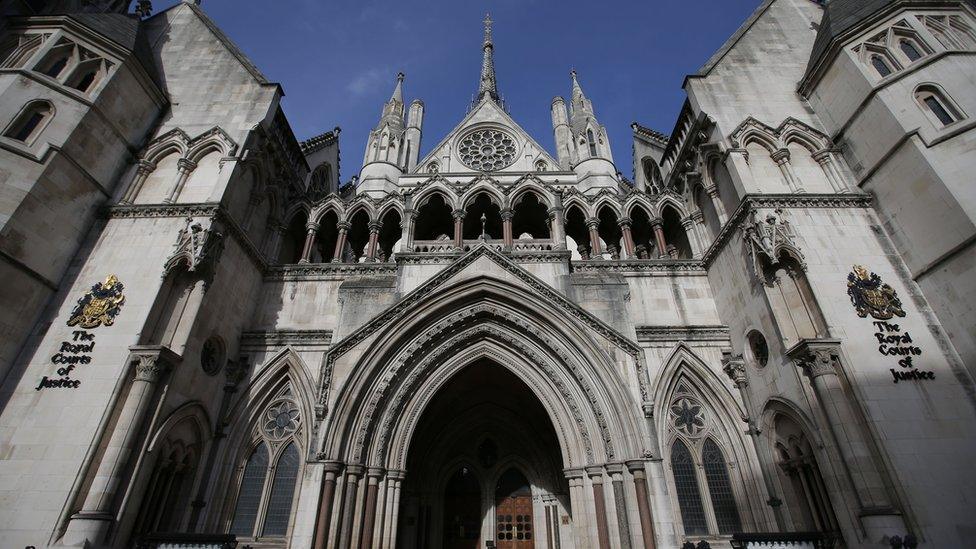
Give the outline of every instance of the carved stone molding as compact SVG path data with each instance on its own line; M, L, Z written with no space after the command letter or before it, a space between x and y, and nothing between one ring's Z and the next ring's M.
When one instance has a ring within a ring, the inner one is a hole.
M788 350L786 355L812 380L823 375L837 375L841 367L840 358L840 340L834 339L803 339Z
M264 277L265 282L286 281L337 280L355 276L388 276L395 275L397 271L396 263L384 262L370 262L368 263L321 263L299 264L269 267Z
M602 260L573 260L572 265L573 272L586 273L615 272L630 274L645 274L667 276L672 276L677 274L697 276L707 276L707 272L701 262L696 260L687 260L638 259L634 260L616 260L612 261Z
M172 351L168 347L155 345L150 346L144 345L130 346L129 362L134 365L134 380L156 383L164 373L176 367L181 362L181 357Z
M213 217L187 217L184 227L178 235L174 250L165 263L164 277L181 265L185 265L188 272L198 272L205 275L208 282L212 279L215 269L224 245L222 232Z
M290 346L291 347L326 347L331 344L333 332L329 330L268 330L264 331L246 331L241 334L241 350L264 350L270 348Z
M765 283L770 283L766 275L770 268L779 263L781 255L785 254L798 262L801 268L805 270L804 256L796 243L796 236L783 210L778 208L772 211L755 209L750 210L747 217L748 221L742 224L742 229L746 246L757 277Z
M870 194L821 194L805 193L803 194L749 194L744 197L736 211L730 215L729 219L711 245L702 255L701 261L706 269L722 250L735 232L740 231L740 226L753 209L777 209L822 208L840 209L849 208L869 208L873 202Z
M678 342L708 342L719 343L727 345L730 339L730 331L728 326L722 325L674 326L660 326L638 325L636 328L637 340L642 343L662 343L670 346Z
M722 361L723 370L737 388L744 388L749 385L746 375L745 363L741 354L736 355L730 354L724 354Z

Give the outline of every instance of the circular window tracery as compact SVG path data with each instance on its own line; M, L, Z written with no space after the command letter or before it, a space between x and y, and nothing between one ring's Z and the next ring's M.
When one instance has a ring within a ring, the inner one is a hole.
M289 436L298 430L300 419L300 411L296 404L290 399L282 399L270 405L266 411L263 425L263 429L266 436L273 440L280 440Z
M693 399L686 397L680 397L672 403L670 410L674 428L688 436L692 437L696 437L702 434L706 427L704 412L701 405Z
M461 138L458 144L458 154L463 164L470 168L481 171L497 171L513 164L516 158L517 152L516 140L511 134L495 128L483 128L469 132Z

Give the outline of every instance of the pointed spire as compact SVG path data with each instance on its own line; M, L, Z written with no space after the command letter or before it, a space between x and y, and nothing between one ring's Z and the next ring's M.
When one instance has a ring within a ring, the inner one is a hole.
M484 31L483 54L483 59L477 100L479 101L487 95L492 99L497 101L499 98L493 60L493 46L491 26L493 22L490 17L490 14L486 14L486 18L483 22L485 26Z
M589 103L582 90L577 78L577 72L572 68L571 73L572 83L571 104L574 111L581 110L585 111L590 109Z
M384 105L383 112L378 125L377 129L387 125L398 130L402 130L404 124L403 119L404 111L404 107L402 85L405 75L401 72L399 72L394 90L390 98Z
M398 72L397 77L397 82L393 93L391 97L390 102L396 102L403 103L402 83L405 77L404 72Z

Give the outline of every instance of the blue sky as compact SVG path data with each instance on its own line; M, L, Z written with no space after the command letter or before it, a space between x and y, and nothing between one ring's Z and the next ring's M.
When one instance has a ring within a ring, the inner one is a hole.
M341 177L344 182L359 171L367 132L376 124L384 101L390 96L397 71L405 72L405 100L422 99L426 107L422 154L432 148L461 120L477 87L481 61L482 21L487 10L493 18L496 70L500 89L515 120L546 149L554 150L549 108L553 96L570 94L570 69L576 68L585 93L593 102L599 120L608 128L616 165L628 177L632 176L630 123L635 121L669 134L685 96L680 86L685 75L694 72L717 50L759 4L761 0L562 0L433 0L424 2L380 0L203 0L202 7L271 80L281 83L285 91L284 110L298 138L304 139L340 125ZM175 3L156 1L156 12Z

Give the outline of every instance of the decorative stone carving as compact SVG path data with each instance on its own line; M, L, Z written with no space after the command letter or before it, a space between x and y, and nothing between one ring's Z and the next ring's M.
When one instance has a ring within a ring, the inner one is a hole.
M748 386L744 361L742 355L731 355L723 357L723 370L732 381L735 386L741 389Z
M174 251L166 262L164 276L180 265L185 264L188 271L206 273L210 279L223 248L223 236L213 218L207 217L187 217L185 225L178 236Z
M266 410L263 417L262 425L262 429L265 435L271 440L278 441L287 438L296 432L300 426L301 418L300 410L296 403L290 398L281 398L271 403Z
M516 160L518 151L516 139L510 133L494 128L481 128L470 132L462 137L458 142L457 153L464 165L476 170L487 171L496 171L509 166Z
M812 380L823 375L836 375L840 367L840 356L839 341L830 339L821 339L817 340L804 340L786 352L793 361Z
M799 262L801 268L805 269L804 256L795 243L796 236L782 209L777 208L771 212L767 212L765 216L757 209L750 210L750 220L742 226L745 242L757 276L762 281L767 284L771 282L766 275L770 268L780 262L780 257L784 253Z
M906 314L902 307L902 303L895 291L890 285L883 283L880 277L874 272L869 273L867 269L860 265L854 265L853 270L848 276L847 292L859 317L863 318L869 315L878 320L888 320L895 316L904 317Z
M79 326L83 328L90 329L100 326L111 326L125 301L123 293L124 286L113 273L107 277L104 282L94 284L89 291L83 297L79 299L67 322L68 326Z

